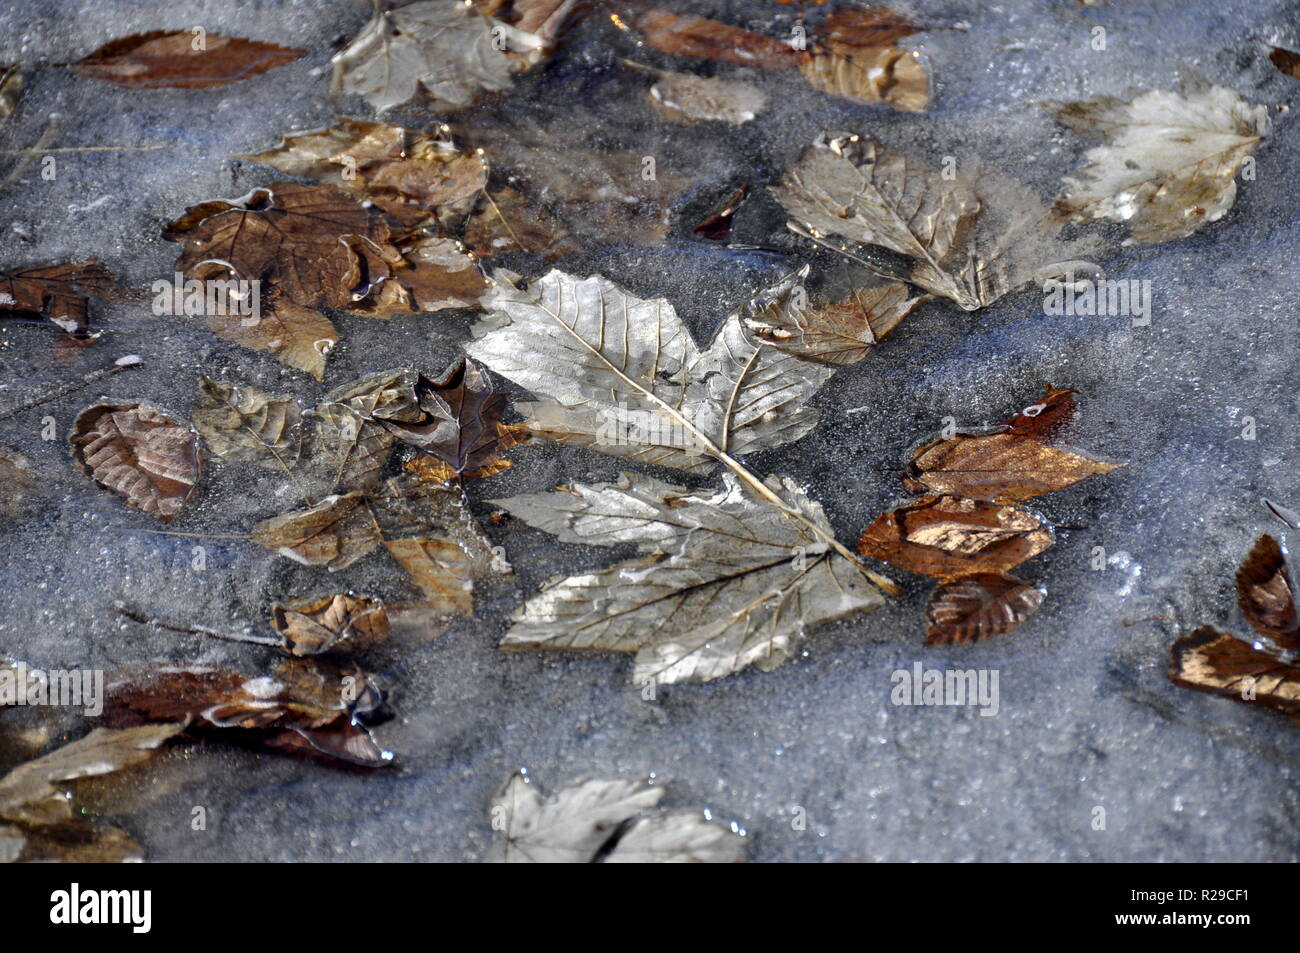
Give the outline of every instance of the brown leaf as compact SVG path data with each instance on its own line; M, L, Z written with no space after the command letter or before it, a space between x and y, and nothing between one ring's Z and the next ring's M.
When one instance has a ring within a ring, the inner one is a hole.
M71 262L16 270L0 276L0 317L14 317L26 320L45 320L60 328L67 336L68 344L87 345L98 339L103 332L92 331L89 325L89 296L118 300L122 295L108 270L93 258L82 262Z
M1256 631L1270 639L1283 649L1300 651L1300 620L1298 620L1294 586L1282 548L1274 537L1266 534L1259 537L1236 573L1236 583L1239 606L1245 619Z
M773 69L792 68L799 64L794 49L780 40L707 18L655 8L633 17L628 21L650 47L661 52L706 59L739 65Z
M78 467L99 485L121 497L128 505L165 521L171 521L192 494L201 472L202 456L194 432L176 423L153 408L143 404L97 404L83 410L74 421L70 441Z
M1269 59L1275 67L1285 74L1293 78L1300 79L1300 54L1284 47L1271 46L1269 54Z
M421 590L430 606L442 613L467 616L473 613L473 581L469 557L461 546L451 539L408 539L385 540L387 551L405 570L413 584Z
M1111 464L1047 446L1037 439L1021 434L1004 432L984 435L960 434L951 439L939 439L923 446L915 454L903 482L910 491L959 495L990 502L1011 502L1025 500L1064 488L1091 476L1109 473L1123 464Z
M482 258L523 250L550 260L561 258L579 250L579 244L564 224L543 206L534 203L516 189L502 185L485 192L474 212L466 221L462 242L477 256Z
M1058 389L1047 383L1044 397L1039 401L1026 407L1002 423L1013 433L1042 440L1051 436L1072 418L1077 411L1077 404L1073 396L1079 391L1072 389Z
M929 295L911 296L907 286L898 282L889 282L855 290L848 298L838 302L817 301L801 309L791 294L782 294L755 301L744 323L762 340L803 359L838 366L848 365L861 360L923 302L930 300ZM806 273L802 271L798 275L801 282Z
M753 120L767 105L767 95L758 87L746 82L716 77L703 77L685 73L655 70L659 77L647 92L651 105L658 114L668 121L687 124L704 121L719 121L739 125Z
M80 75L128 88L202 88L224 85L256 75L304 56L308 51L215 34L197 35L187 31L155 31L113 40L70 67Z
M1190 634L1175 641L1171 649L1170 679L1178 685L1287 713L1296 719L1300 714L1300 667L1210 626L1202 626Z
M876 7L863 9L847 8L833 11L819 30L816 45L800 56L800 68L806 80L815 88L831 94L869 103L884 103L902 111L921 112L929 105L928 76L918 54L898 47L897 41L917 32L921 28L904 17L886 8Z
M326 129L287 137L275 148L259 154L237 157L273 166L282 172L333 186L377 203L387 213L401 218L408 209L421 218L463 208L487 183L488 165L480 153L458 149L442 127L433 135L391 124L343 119Z
M284 640L286 650L296 656L318 655L335 649L345 642L352 648L383 642L389 634L388 618L383 602L377 599L348 592L337 594L307 603L291 606L276 604L272 607L271 626Z
M352 492L327 497L314 506L261 521L251 531L252 540L268 549L308 566L322 566L334 572L344 569L373 550L382 541L364 494Z
M368 254L361 257L365 263L379 263L379 279L368 283L366 277L372 273L367 266L363 274L363 283L355 294L362 297L350 308L354 313L373 318L388 318L398 314L439 311L451 308L463 308L475 305L488 286L473 259L458 240L431 236L420 236L396 246L402 257L394 261L378 260Z
M250 349L267 352L287 365L309 373L317 380L323 380L326 358L338 343L339 334L330 320L314 309L295 304L277 290L273 289L269 305L263 304L260 319L253 321L229 310L226 315L212 314L207 317L209 329L219 337Z
M228 461L256 463L261 466L289 470L297 463L302 446L301 407L295 399L269 394L251 385L228 384L200 375L197 399L192 412L194 426L214 454Z
M940 495L907 505L881 515L863 532L857 548L864 555L887 562L904 570L942 578L949 578L975 574L1004 573L1049 547L1052 542L1051 530L1036 516L1023 508Z
M473 479L490 476L507 468L512 464L500 456L501 452L528 439L526 428L501 424L500 416L507 403L505 396L494 392L485 372L475 363L462 357L440 379L432 380L420 375L414 386L422 416L417 421L391 420L377 412L373 418L403 442L418 448L438 461L407 468L427 479Z
M1045 590L1010 575L982 573L946 580L935 589L927 605L927 645L940 645L981 641L994 635L1013 631L1036 612L1045 597Z
M372 678L353 666L338 668L314 660L296 658L284 660L270 676L249 676L230 670L196 667L150 666L120 671L108 688L106 711L114 721L190 720L192 730L237 730L252 733L252 737L264 745L320 755L366 767L382 767L393 763L392 753L380 749L360 719L380 712L384 696Z

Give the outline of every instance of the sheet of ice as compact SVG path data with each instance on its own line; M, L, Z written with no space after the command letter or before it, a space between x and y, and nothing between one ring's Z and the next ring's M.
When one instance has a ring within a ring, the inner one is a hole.
M1038 290L1026 289L973 316L931 302L864 363L840 373L816 399L824 423L801 443L753 458L755 470L792 475L821 503L844 541L905 496L895 475L908 449L951 416L968 425L997 420L1037 397L1046 381L1085 394L1072 442L1131 465L1035 503L1059 528L1057 545L1023 568L1050 591L1042 611L1019 632L973 647L924 648L921 615L930 584L916 579L883 611L816 631L803 658L773 673L749 672L714 684L661 689L653 702L628 685L628 659L498 652L509 610L554 574L610 564L610 552L563 545L528 527L490 528L517 574L481 592L477 616L393 664L388 676L399 717L378 732L402 760L398 770L365 775L206 743L162 765L134 813L122 819L156 859L473 859L492 837L485 812L493 791L521 764L551 788L579 775L655 775L672 784L669 804L705 806L749 830L757 860L1296 860L1300 806L1296 729L1280 717L1173 687L1164 676L1171 639L1203 622L1238 628L1231 573L1258 532L1278 529L1259 499L1300 503L1296 300L1300 285L1300 135L1293 120L1300 84L1272 68L1250 37L1300 19L1296 3L1279 0L1120 0L1083 10L1072 1L916 0L909 8L933 29L921 39L939 86L930 112L910 116L814 94L793 72L748 75L770 93L770 109L747 127L662 125L640 98L644 79L617 66L619 58L708 70L638 49L601 17L586 22L547 71L522 79L507 108L570 122L575 142L635 148L699 179L664 248L603 247L563 264L570 272L601 272L640 294L666 294L700 335L763 284L808 259L825 282L849 282L853 272L790 235L765 187L822 131L857 130L926 158L979 159L1049 198L1087 145L1030 104L1170 84L1185 64L1274 108L1275 129L1229 215L1188 240L1138 251L1120 250L1116 231L1101 262L1109 276L1151 280L1155 305L1150 328L1130 328L1128 318L1046 317ZM227 158L268 148L285 132L323 126L338 114L368 118L364 103L329 101L328 57L367 20L364 3L25 0L0 6L0 62L34 63L19 111L0 127L4 150L27 148L56 123L53 147L120 146L112 151L57 152L54 181L35 162L0 194L0 267L94 256L138 286L170 274L177 249L159 238L160 226L196 201L242 194L277 177L271 170ZM112 614L116 598L183 621L234 629L261 626L270 601L322 595L342 586L398 599L410 594L393 565L378 553L335 578L229 538L293 502L272 473L212 465L197 501L169 530L215 537L169 536L73 472L64 438L73 415L100 396L145 399L187 418L199 371L313 399L325 388L269 359L218 340L196 323L119 305L100 310L111 333L69 368L51 361L53 336L7 329L0 409L130 352L144 362L78 393L0 422L0 443L23 451L37 469L39 505L25 521L1 531L0 651L48 666L105 666L160 657L263 664L264 651L151 631ZM311 49L307 57L246 82L209 90L129 91L79 78L58 66L132 31L194 27ZM331 357L326 387L396 363L438 372L456 354L474 316L461 313L380 321L339 318L345 344ZM892 672L924 666L999 671L1000 711L892 706ZM536 444L511 453L517 466L472 488L476 501L617 474L613 459ZM743 181L755 185L732 239L769 249L738 252L691 238L691 225ZM699 11L787 34L797 7L717 1ZM437 114L417 105L393 111L392 121L427 126ZM208 831L190 830L192 806L208 808ZM1256 419L1256 440L1241 440L1243 414ZM59 439L42 441L43 416L55 419ZM1107 49L1091 49L1094 26L1106 28ZM1091 568L1096 546L1106 551L1105 570Z

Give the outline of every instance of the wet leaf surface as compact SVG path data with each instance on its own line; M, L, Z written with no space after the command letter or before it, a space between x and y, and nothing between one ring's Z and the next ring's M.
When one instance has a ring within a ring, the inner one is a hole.
M1032 584L1008 575L981 573L961 577L943 582L935 589L926 607L927 633L926 644L937 645L975 642L1016 629L1037 611L1045 596L1045 591Z
M307 51L244 39L186 30L172 32L158 31L130 36L110 42L70 66L79 75L133 89L164 88L200 88L224 85L254 76L304 56Z

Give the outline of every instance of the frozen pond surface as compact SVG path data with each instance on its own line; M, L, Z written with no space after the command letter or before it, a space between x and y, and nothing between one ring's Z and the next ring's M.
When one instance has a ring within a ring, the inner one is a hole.
M1088 144L1031 103L1172 86L1183 65L1270 107L1275 127L1229 215L1188 239L1132 251L1112 232L1099 259L1110 277L1150 279L1155 302L1150 328L1131 328L1127 317L1046 317L1039 289L1026 288L973 315L930 301L864 362L840 372L816 397L823 424L802 441L749 460L756 472L789 474L820 501L844 542L907 495L896 480L908 448L952 416L966 425L998 420L1035 399L1046 381L1084 392L1070 442L1129 466L1034 502L1059 527L1056 545L1023 569L1050 590L1041 612L1018 632L974 646L924 647L922 614L930 583L896 572L907 591L880 611L815 631L803 657L770 674L751 670L712 684L665 687L651 703L629 684L627 658L498 652L509 611L553 575L612 564L619 554L563 544L523 525L488 529L517 572L479 591L477 614L392 662L388 680L398 717L376 730L401 767L369 775L208 742L177 750L148 772L120 823L158 860L453 860L478 858L493 837L485 811L493 792L520 765L551 790L580 775L655 776L670 783L668 805L706 807L750 832L755 860L1296 860L1300 850L1300 744L1285 718L1176 688L1165 679L1169 642L1202 622L1242 632L1231 576L1256 534L1281 529L1260 503L1262 496L1300 506L1296 301L1300 286L1298 83L1272 67L1254 39L1280 24L1300 28L1300 4L1278 0L1118 0L1085 10L1070 0L1001 3L917 0L907 8L932 29L918 38L937 83L932 108L917 116L815 94L793 73L721 69L767 88L771 106L750 125L668 126L653 116L620 56L700 72L709 64L640 51L600 15L581 23L549 67L520 79L506 108L563 124L577 148L599 136L695 179L662 248L608 245L558 263L570 273L602 273L639 295L666 295L699 336L758 289L806 260L832 280L846 267L791 236L766 186L821 132L859 131L935 164L944 154L979 160L1050 198ZM277 180L274 170L227 157L269 149L284 133L327 126L337 115L372 118L363 101L330 102L328 58L368 20L368 5L350 2L26 2L0 4L0 62L34 63L19 109L0 129L5 150L27 148L58 118L55 147L132 146L145 150L58 153L58 177L44 182L37 162L0 193L0 267L98 257L123 281L140 287L171 273L177 250L159 231L187 206ZM0 410L130 352L145 364L0 424L0 443L25 453L38 473L38 508L1 534L0 651L39 665L104 667L159 658L265 665L266 651L150 630L115 616L111 602L123 598L163 616L219 628L262 627L269 604L350 588L399 600L412 594L391 562L377 553L337 577L278 558L244 539L174 537L74 472L64 438L75 413L101 397L146 400L187 420L200 371L311 400L369 370L408 364L438 374L458 352L476 315L463 311L379 321L336 317L345 344L330 358L325 384L213 336L200 323L110 303L98 311L111 333L69 367L50 360L53 336L6 330ZM131 91L81 78L58 67L121 35L190 27L310 49L308 56L256 78L216 89ZM170 530L233 536L286 507L274 496L282 480L253 468L209 466L201 493ZM616 459L538 442L511 452L514 468L470 487L479 514L490 499L617 475ZM1001 711L891 706L891 673L920 661L928 668L997 669ZM771 251L737 251L692 237L692 225L743 181L754 185L732 238ZM799 7L718 1L689 9L785 37ZM424 128L440 116L416 104L384 118ZM208 808L208 831L190 831L192 806ZM1094 546L1116 557L1104 572L1089 567ZM41 440L43 415L56 418L59 440ZM1257 440L1241 440L1243 415L1256 418ZM1095 25L1107 29L1107 50L1089 48ZM191 570L194 544L205 545L207 569Z

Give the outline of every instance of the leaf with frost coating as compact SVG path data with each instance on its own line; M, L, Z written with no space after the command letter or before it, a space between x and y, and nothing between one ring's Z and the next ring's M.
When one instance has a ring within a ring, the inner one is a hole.
M609 568L576 575L550 585L523 605L502 643L502 648L624 651L636 653L633 681L639 684L713 680L754 665L765 671L776 668L796 652L808 631L818 625L877 607L884 599L858 567L834 552L807 526L774 507L746 497L736 476L725 473L726 489L700 494L638 474L625 473L616 484L578 485L566 490L493 501L524 521L569 542L608 546L635 541L642 555ZM772 477L766 483L806 519L830 532L824 514L791 480Z
M546 799L521 772L514 773L489 809L494 828L505 832L505 842L495 846L491 859L509 863L588 863L740 862L746 859L746 846L743 836L693 810L655 810L665 791L644 781L624 779L590 779L573 782Z
M1235 175L1270 129L1266 106L1250 104L1232 89L1212 84L1189 71L1183 78L1181 93L1163 90L1133 91L1128 101L1109 96L1083 102L1044 104L1062 123L1083 134L1102 136L1106 143L1089 150L1078 176L1065 176L1058 206L1078 218L1105 219L1128 224L1133 243L1148 244L1186 237L1208 223L1221 219L1231 207L1236 197Z
M986 306L1038 275L1050 264L1079 256L1079 250L1056 238L1063 225L1028 190L1004 184L995 203L985 204L981 195L994 184L992 175L948 178L870 140L855 135L817 141L788 171L773 192L792 218L789 228L860 262L886 277L904 279L971 312ZM879 246L908 258L911 266L901 274L869 258L871 250L863 246ZM829 242L830 235L850 240L840 246Z
M555 269L522 290L498 279L482 302L490 314L474 328L475 339L464 348L470 356L545 399L519 407L530 414L524 426L561 443L580 445L621 457L692 471L711 470L719 452L735 455L782 445L802 437L817 424L817 410L802 405L831 375L832 369L767 345L747 329L739 312L729 316L707 350L701 351L667 300L636 298L600 275L582 279Z
M360 94L379 112L409 101L421 86L442 104L459 107L468 106L480 91L501 92L511 87L513 74L529 68L541 59L547 45L542 38L480 13L459 0L422 0L401 8L379 12L363 29L351 45L333 58L335 88L349 94ZM504 48L494 46L495 37L500 37Z

